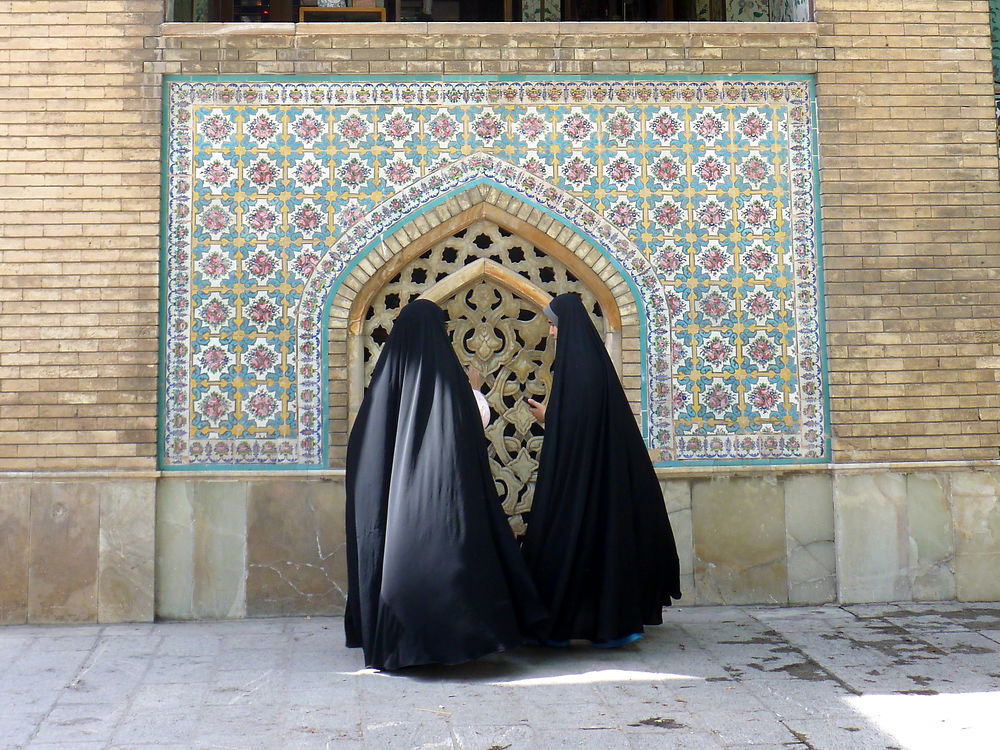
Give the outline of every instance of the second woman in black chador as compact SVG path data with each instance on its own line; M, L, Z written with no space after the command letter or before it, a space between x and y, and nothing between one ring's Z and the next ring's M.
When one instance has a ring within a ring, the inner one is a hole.
M389 670L428 663L455 664L518 645L545 620L543 611L500 504L488 463L484 431L469 382L447 338L443 311L432 302L419 300L407 305L399 314L377 364L349 438L347 462L347 532L349 589L345 625L348 647L363 647L366 666Z
M620 645L639 638L644 626L662 623L662 607L680 597L678 556L658 480L618 377L602 341L577 293L558 295L545 310L557 334L552 386L544 414L545 432L532 508L523 550L543 603L549 607L548 641L555 645L573 639L587 639L595 645Z

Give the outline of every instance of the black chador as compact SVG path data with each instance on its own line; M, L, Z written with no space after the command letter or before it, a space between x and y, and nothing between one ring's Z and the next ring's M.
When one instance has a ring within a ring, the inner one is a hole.
M551 392L546 404L545 430L532 508L523 550L542 600L551 612L547 639L552 643L584 638L598 645L619 645L639 637L644 625L661 624L663 606L680 597L678 557L661 490L643 440L618 377L602 341L577 293L558 295L544 311L558 330Z
M347 462L347 532L349 589L345 625L348 647L363 647L366 666L389 670L428 663L455 664L518 645L544 621L544 612L500 505L488 463L486 439L470 384L447 338L444 312L432 302L418 299L399 313L377 364L349 438Z

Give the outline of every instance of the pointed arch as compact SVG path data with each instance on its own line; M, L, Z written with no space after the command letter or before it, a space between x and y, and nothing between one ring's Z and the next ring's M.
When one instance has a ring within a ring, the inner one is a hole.
M346 429L348 401L346 379L359 376L362 364L349 356L347 338L349 329L357 331L365 295L368 299L417 254L479 218L487 218L555 256L595 293L600 292L599 304L620 333L623 382L628 390L638 394L639 422L656 459L670 459L672 452L670 339L669 316L665 293L647 258L621 232L577 198L498 158L480 154L460 159L395 194L340 236L322 257L307 282L297 312L296 360L300 367L294 404L300 419L302 453L328 464L327 412ZM346 382L331 394L325 380L328 345L334 359L341 354L345 365ZM343 340L327 340L327 330L343 336Z

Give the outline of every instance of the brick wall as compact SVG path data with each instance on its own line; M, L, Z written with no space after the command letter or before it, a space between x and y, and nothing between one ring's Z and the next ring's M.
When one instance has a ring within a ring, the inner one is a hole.
M511 38L501 25L459 26L391 26L270 25L266 28L166 25L158 35L161 2L67 2L0 3L0 60L8 64L0 93L3 158L0 162L0 470L75 468L150 468L155 461L155 386L159 152L159 74L714 74L741 73L816 74L818 83L832 414L836 460L998 458L1000 340L995 247L1000 247L1000 195L992 104L987 0L816 0L817 25L700 24L620 25L614 34L597 24L524 26Z
M154 53L143 46L161 19L162 1L20 0L0 4L0 470L84 468L153 468L155 460L158 230L159 97L157 77L144 73L142 63Z
M820 55L817 81L821 150L823 222L832 418L836 460L997 459L1000 381L1000 192L992 96L988 5L986 0L816 0Z

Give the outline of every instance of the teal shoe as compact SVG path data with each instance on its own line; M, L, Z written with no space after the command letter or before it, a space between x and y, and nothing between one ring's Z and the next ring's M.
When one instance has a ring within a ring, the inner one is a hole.
M643 637L643 633L632 633L621 638L610 641L595 643L591 643L591 646L597 648L615 648L630 644L639 640Z

